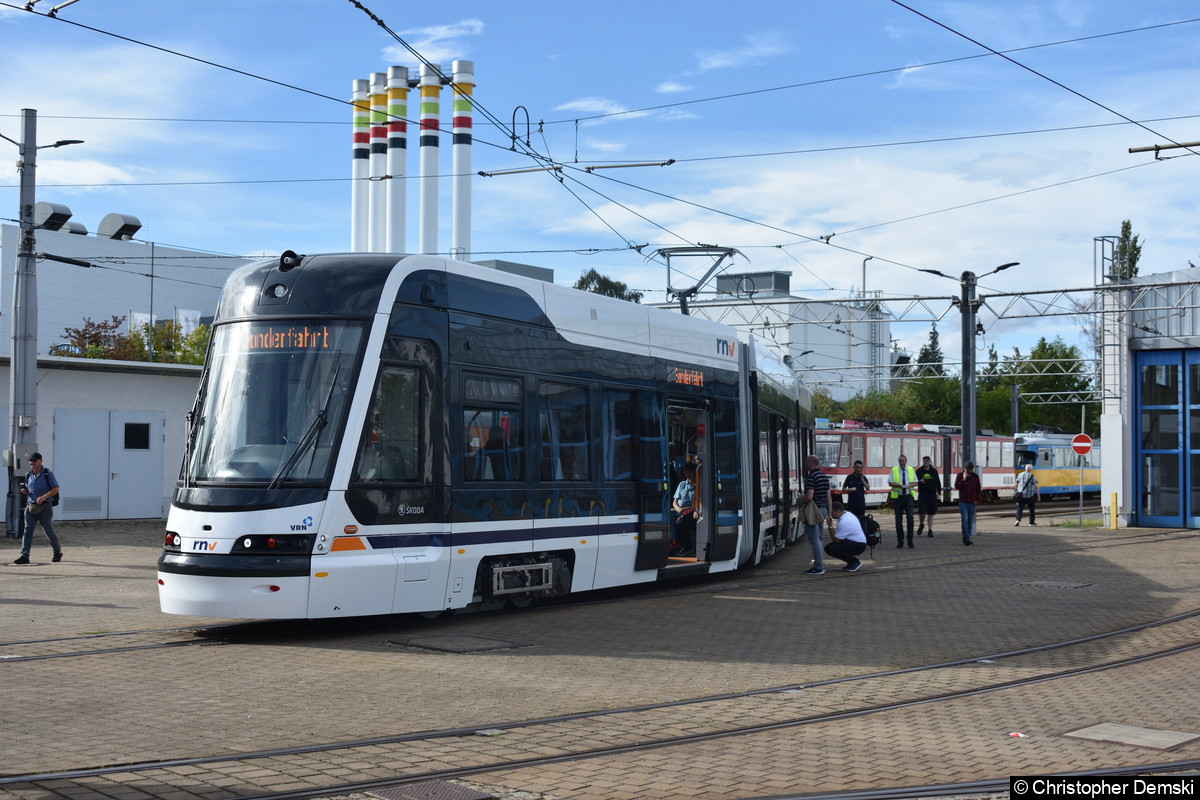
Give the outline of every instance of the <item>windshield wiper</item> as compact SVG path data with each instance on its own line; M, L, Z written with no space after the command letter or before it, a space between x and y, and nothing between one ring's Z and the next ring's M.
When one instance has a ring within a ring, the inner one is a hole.
M328 418L328 412L341 368L339 364L332 379L327 398L296 447L269 484L267 490L276 489L282 481L292 470L309 447L313 447L312 461L310 461L310 473L318 449L314 446L327 422Z

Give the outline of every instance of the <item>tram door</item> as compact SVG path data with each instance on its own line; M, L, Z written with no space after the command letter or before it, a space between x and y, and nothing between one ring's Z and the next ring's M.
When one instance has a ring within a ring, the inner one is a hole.
M669 474L667 503L669 510L677 487L685 480L684 465L691 463L697 466L696 506L702 510L696 526L694 547L695 557L698 561L708 560L710 547L713 541L713 527L715 516L715 502L713 473L714 465L711 455L711 432L710 416L706 404L688 403L669 399L668 416L668 459L667 470Z
M642 473L641 528L636 557L636 570L657 569L667 565L674 530L671 506L675 490L684 477L683 465L690 462L698 464L697 500L704 514L696 526L695 560L705 561L711 539L714 515L711 505L712 470L708 466L711 431L707 407L694 401L667 399L647 391L640 398Z
M659 569L667 564L670 545L670 501L672 489L668 485L670 470L668 466L669 452L667 437L667 412L664 395L651 391L639 392L640 464L640 486L639 533L635 561L635 570Z

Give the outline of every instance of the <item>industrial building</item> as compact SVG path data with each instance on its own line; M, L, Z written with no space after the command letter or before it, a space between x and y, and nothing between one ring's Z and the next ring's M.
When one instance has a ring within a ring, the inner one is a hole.
M790 273L782 271L719 274L716 279L716 295L688 302L689 313L729 325L752 334L777 348L797 373L810 387L828 390L833 400L844 401L859 393L890 389L891 361L891 318L872 295L840 302L833 301L815 302L790 293Z
M1115 499L1117 524L1144 527L1200 528L1200 294L1200 270L1192 269L1126 278L1108 278L1098 289L1102 296L1102 402L1101 433L1102 501L1108 515Z
M36 412L15 422L34 433L34 443L63 486L61 504L54 512L59 519L115 519L165 516L183 451L184 415L192 407L201 367L79 358L64 331L83 327L87 318L97 322L124 318L124 333L132 325L175 320L188 327L211 321L226 276L246 259L172 248L132 239L141 227L134 217L112 214L103 219L93 235L60 204L38 203L35 216L37 324ZM0 376L6 389L11 386L12 322L14 279L20 229L15 224L0 224ZM10 489L6 498L6 528L14 533L17 505ZM8 434L10 392L4 391L0 411ZM47 254L70 262L45 258Z

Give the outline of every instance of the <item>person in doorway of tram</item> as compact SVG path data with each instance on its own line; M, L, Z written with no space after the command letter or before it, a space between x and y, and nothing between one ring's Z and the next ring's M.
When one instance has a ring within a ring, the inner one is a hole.
M698 510L696 506L697 465L690 461L683 466L684 479L679 484L673 497L672 508L677 514L675 522L675 539L676 547L675 556L695 556L695 538Z
M932 464L930 456L924 456L922 465L915 470L918 485L917 504L919 519L919 526L916 533L918 537L925 529L928 517L928 537L934 537L933 523L939 504L939 494L942 486L939 472Z
M805 478L805 501L813 504L820 513L820 517L814 524L806 520L805 528L813 553L813 566L804 573L811 575L819 575L824 574L822 540L822 528L824 521L828 516L830 489L829 477L820 471L820 459L815 455L809 455L805 461L807 472Z
M51 545L53 551L52 562L62 561L62 551L52 524L52 510L53 499L59 492L58 481L50 470L43 467L42 454L35 452L29 456L30 471L26 475L21 491L26 502L24 520L25 524L20 555L13 563L18 564L29 564L34 529L37 524L41 525Z
M888 483L891 488L889 495L893 504L898 548L904 547L905 541L904 521L907 520L907 543L909 548L914 548L914 504L917 491L917 478L915 470L907 465L907 458L902 453L898 459L898 465L893 467Z
M861 568L862 564L858 557L867 547L866 537L859 518L852 513L848 513L841 502L833 501L830 508L830 517L837 523L831 530L832 541L824 547L824 552L833 557L846 561L844 571L855 572Z
M980 479L974 471L974 463L968 460L964 465L964 470L957 475L955 482L955 488L958 492L962 540L964 545L972 545L972 537L975 525L977 504L980 498L982 491Z
M1020 526L1024 508L1028 506L1029 514L1029 525L1036 526L1036 504L1040 499L1040 487L1032 470L1032 464L1026 464L1022 473L1018 476L1016 484L1016 520L1013 526Z
M866 511L866 491L870 489L868 478L863 472L863 464L861 460L855 460L853 467L853 472L845 477L842 487L842 492L844 508L855 515L861 523Z

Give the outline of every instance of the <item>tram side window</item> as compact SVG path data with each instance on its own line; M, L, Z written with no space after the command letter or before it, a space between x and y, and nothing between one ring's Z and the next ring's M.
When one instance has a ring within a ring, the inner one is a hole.
M546 382L539 386L539 416L541 443L540 473L542 481L583 481L589 479L589 444L587 392L585 388Z
M518 481L522 479L522 439L521 384L520 380L477 376L467 376L464 382L463 437L466 447L463 463L464 481Z
M845 468L849 468L853 466L853 461L861 461L864 459L865 445L865 437L860 435L854 435L852 438L851 455L851 459L847 459L843 456L841 466Z
M879 466L894 466L898 464L898 459L902 452L901 445L901 438L893 436L885 439L885 463Z
M356 480L366 482L403 482L419 480L421 473L421 423L423 419L421 370L415 367L385 366L381 373L368 417L368 425L360 449L356 467Z
M602 410L603 440L602 464L603 480L608 481L631 480L633 476L634 458L634 444L636 433L636 407L632 393L627 391L605 390L602 394Z
M1014 467L1014 455L1015 445L1011 442L1002 442L1002 467Z
M884 449L883 438L878 436L867 437L867 456L866 467L884 467Z
M1002 466L1001 453L1001 443L997 441L988 442L987 449L987 458L986 467L996 468Z

